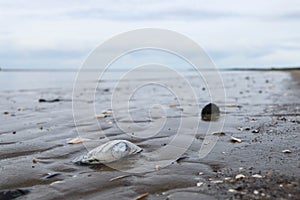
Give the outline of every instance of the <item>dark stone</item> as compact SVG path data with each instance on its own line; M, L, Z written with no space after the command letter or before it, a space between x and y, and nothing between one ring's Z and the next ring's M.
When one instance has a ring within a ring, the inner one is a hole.
M219 107L215 104L214 103L210 103L206 105L202 110L201 114L202 120L207 121L213 121L218 119L220 115L220 111Z
M178 163L183 160L189 158L188 156L183 156L179 157L176 161Z
M61 173L53 173L55 174L51 174L47 176L46 175L46 179L48 179L56 177L62 175Z
M253 133L259 133L259 131L260 130L256 129L251 132Z
M23 189L22 189L14 189L10 190L4 190L0 191L0 199L7 200L14 199L27 194L31 191Z
M39 99L40 104L41 103L46 103L44 102L49 103L59 102L61 100L59 99L53 99L49 100L43 99Z

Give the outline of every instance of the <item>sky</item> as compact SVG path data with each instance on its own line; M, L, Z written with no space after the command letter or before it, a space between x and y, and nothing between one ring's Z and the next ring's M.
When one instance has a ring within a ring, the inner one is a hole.
M141 1L137 0L112 0L108 1L84 0L45 1L33 0L0 0L0 68L7 69L78 69L92 50L105 41L118 34L135 29L149 27L167 29L172 30L187 36L199 44L211 58L218 68L259 68L300 66L300 0L275 0L271 1L255 0L250 1L230 0L223 1L209 0L174 0L170 1L158 0Z

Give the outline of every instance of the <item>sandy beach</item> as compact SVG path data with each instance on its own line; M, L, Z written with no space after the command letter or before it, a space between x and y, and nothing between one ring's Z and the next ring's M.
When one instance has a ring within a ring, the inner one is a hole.
M205 136L205 131L211 122L200 120L196 136L188 150L179 158L166 167L154 169L148 173L131 174L110 168L104 165L85 166L74 164L72 160L88 151L85 146L96 147L104 143L103 135L99 135L99 126L95 121L86 119L75 126L72 109L72 90L76 72L34 72L0 71L0 102L0 199L12 199L16 194L18 199L162 199L300 199L300 75L300 70L230 71L221 71L226 95L226 102L214 102L220 107L221 115L225 122L222 132L215 134L220 138L213 149L204 159L199 159L198 152ZM147 91L141 91L134 101L134 121L142 125L149 123L149 116L145 114L150 104L157 103L163 105L166 109L167 122L158 134L145 138L136 137L135 130L125 133L116 126L116 122L124 123L131 127L130 121L122 117L115 119L110 115L96 119L108 139L127 139L145 150L139 155L133 156L129 162L121 161L117 165L130 165L130 162L143 162L143 153L149 153L168 144L174 136L178 127L178 121L182 117L188 120L201 116L188 115L180 116L181 111L172 95L162 90L152 90L151 97ZM111 108L110 99L113 83L118 79L108 78L97 87L96 108L98 113ZM197 83L197 78L191 73L190 80L197 89L200 109L210 102L207 88ZM68 144L69 141L80 136L89 140L84 143ZM82 98L82 105L93 103ZM174 88L181 84L174 79ZM233 142L232 137L242 140ZM78 135L78 130L85 134ZM184 136L190 139L191 135ZM122 88L126 93L126 88Z

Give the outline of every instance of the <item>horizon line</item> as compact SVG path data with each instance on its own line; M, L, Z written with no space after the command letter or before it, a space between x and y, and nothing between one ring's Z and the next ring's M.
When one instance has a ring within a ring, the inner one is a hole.
M268 71L277 70L282 71L287 70L285 71L294 70L300 70L300 66L279 67L274 67L270 66L272 67L251 67L247 68L243 67L238 67L220 68L216 68L217 70L222 71ZM81 69L71 68L65 68L61 69L57 68L52 69L50 68L26 68L28 69L20 68L9 68L11 69L5 68L0 68L0 72L14 72L12 71L21 72L54 72L58 71L65 72L76 72L80 70ZM119 68L117 69L111 69L109 70L116 71L125 71L128 69L123 69ZM193 69L178 69L181 71L193 71ZM95 71L98 69L96 68L94 69L86 70L89 71ZM203 70L212 70L209 68L203 68Z

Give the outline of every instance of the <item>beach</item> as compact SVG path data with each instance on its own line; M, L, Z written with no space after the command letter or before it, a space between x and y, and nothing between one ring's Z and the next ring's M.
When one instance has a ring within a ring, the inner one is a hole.
M200 120L201 116L190 115L186 113L182 115L180 106L171 94L163 90L150 88L137 94L133 101L134 121L142 126L159 118L149 118L147 111L153 103L162 105L167 110L166 115L167 122L158 134L143 138L135 135L135 130L125 133L116 125L117 121L131 128L131 121L125 117L113 118L113 115L100 116L96 120L94 115L75 124L73 116L72 94L77 72L69 71L0 71L0 95L1 99L0 110L0 199L12 199L12 193L17 189L23 190L17 199L171 199L299 199L300 189L300 70L228 70L220 72L224 85L226 97L224 102L214 102L219 106L224 124L222 131L214 134L219 137L216 144L206 157L199 159L198 153L205 137L207 127L213 122ZM128 173L102 165L77 165L71 161L94 147L101 145L106 140L125 139L143 148L143 152L132 157L129 163L122 161L116 165L129 165L133 162L143 163L143 155L165 146L170 142L176 133L180 118L188 120L200 118L196 135L187 134L183 136L192 142L188 149L176 160L171 161L169 166L162 167L150 162L154 166L152 171L141 173ZM101 81L95 95L96 114L100 114L111 109L110 96L113 90L113 85L117 80L113 74ZM193 73L188 73L187 77L196 89L200 110L211 101L206 86L199 84ZM90 139L83 143L69 144L68 141L78 137ZM79 99L83 106L81 113L85 112L84 105L93 103L81 96ZM95 92L91 86L96 83L87 81L86 91ZM181 84L174 78L174 88ZM125 86L121 91L127 91Z

